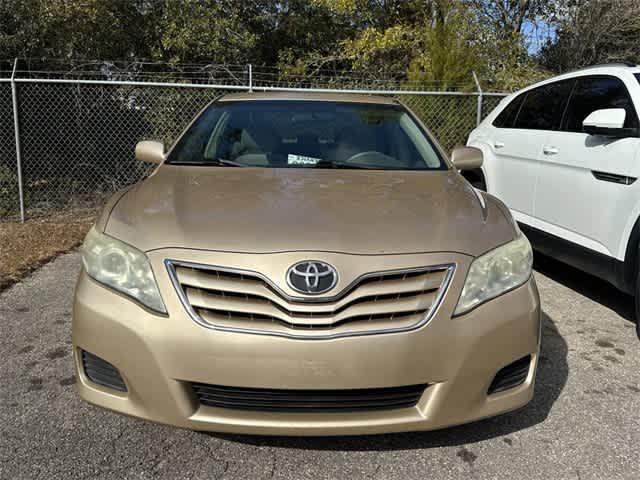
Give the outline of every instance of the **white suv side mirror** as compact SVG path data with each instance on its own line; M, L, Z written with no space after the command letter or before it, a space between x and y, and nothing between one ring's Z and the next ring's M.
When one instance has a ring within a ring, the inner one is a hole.
M583 131L587 134L617 137L626 137L635 135L634 129L624 128L624 124L626 116L626 111L621 108L610 108L597 110L588 115L583 122Z

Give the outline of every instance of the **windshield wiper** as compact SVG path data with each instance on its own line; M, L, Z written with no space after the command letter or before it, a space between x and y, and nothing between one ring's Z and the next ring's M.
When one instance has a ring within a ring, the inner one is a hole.
M321 160L314 165L313 168L324 168L328 169L332 168L337 169L380 169L382 168L367 165L350 163L337 161L325 160Z
M209 161L205 162L208 164L222 166L247 167L248 165L230 160L225 159L221 158L216 158L216 159Z
M195 162L187 161L174 161L170 162L171 165L192 166L224 166L243 167L247 167L248 165L233 161L220 158L208 160Z

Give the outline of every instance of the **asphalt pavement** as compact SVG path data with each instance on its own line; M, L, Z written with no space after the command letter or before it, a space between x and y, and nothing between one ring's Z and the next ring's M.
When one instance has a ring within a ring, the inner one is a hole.
M58 258L0 295L0 479L104 478L153 479L317 479L442 479L457 478L498 479L640 479L640 345L632 321L632 300L603 282L547 259L536 259L536 274L544 309L543 348L534 399L526 408L492 419L441 431L361 437L301 438L218 435L180 430L118 415L83 403L76 393L72 364L70 335L72 292L80 264L79 254L71 253Z

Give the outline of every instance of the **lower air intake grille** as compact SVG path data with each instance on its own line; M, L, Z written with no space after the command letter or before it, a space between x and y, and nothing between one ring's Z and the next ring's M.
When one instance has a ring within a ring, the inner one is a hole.
M284 390L249 388L242 388L194 383L192 387L195 394L202 405L214 407L258 411L293 412L350 412L407 408L416 405L427 385L417 385L388 388L342 390Z
M119 372L112 364L93 354L82 350L82 362L85 375L94 383L122 392L126 392L127 390L126 386Z
M515 387L524 383L528 375L531 356L526 356L510 364L503 368L497 373L488 390L488 394L498 393Z

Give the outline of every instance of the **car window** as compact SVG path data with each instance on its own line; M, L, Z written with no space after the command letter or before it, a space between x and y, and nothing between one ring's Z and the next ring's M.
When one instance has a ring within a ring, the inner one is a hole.
M493 121L492 125L499 128L512 128L521 106L526 96L526 93L517 96L511 101Z
M233 101L217 102L208 107L181 138L166 162L175 164L228 165L273 168L351 168L428 170L448 168L428 135L402 106L326 101L269 100Z
M574 83L574 79L544 85L527 92L524 102L517 116L515 123L515 128L525 129L546 130L554 130L559 129L563 113Z
M563 130L573 132L583 132L582 123L587 116L594 111L609 108L623 108L626 112L624 128L636 128L638 124L638 119L630 97L624 84L619 78L608 76L590 76L579 78L569 103Z

